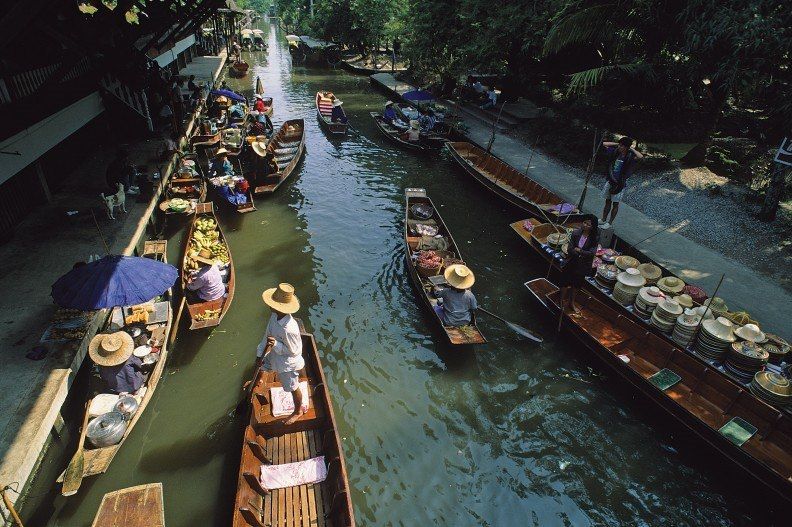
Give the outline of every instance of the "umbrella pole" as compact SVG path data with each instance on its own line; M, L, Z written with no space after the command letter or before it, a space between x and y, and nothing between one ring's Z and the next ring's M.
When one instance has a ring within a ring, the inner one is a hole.
M110 255L110 250L108 246L101 230L98 224L93 208L90 208L93 220L95 225L106 252L106 254Z

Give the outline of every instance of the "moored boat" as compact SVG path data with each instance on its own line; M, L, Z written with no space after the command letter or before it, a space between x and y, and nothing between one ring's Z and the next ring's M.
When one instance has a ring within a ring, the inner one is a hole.
M305 366L299 373L300 383L306 382L309 394L308 411L291 425L283 424L284 416L275 416L272 403L274 397L284 393L275 373L259 370L254 380L250 402L250 418L244 433L232 525L236 527L262 527L266 525L318 525L337 527L354 527L355 523L343 450L322 365L313 335L305 333L300 322ZM265 468L286 478L288 472L291 486L264 484L262 474ZM316 471L313 478L299 477L312 469Z
M92 527L165 527L162 483L153 483L126 488L105 494L93 522Z
M253 49L256 50L263 51L267 49L267 45L264 38L264 34L263 30L259 29L253 29L252 31L253 45Z
M461 263L463 259L457 245L434 205L424 189L405 189L405 216L404 235L407 271L422 303L432 319L442 330L452 345L470 345L487 343L486 339L477 327L475 317L470 325L457 327L445 326L435 310L437 302L432 293L436 287L442 287L445 281L441 273L442 269L453 263ZM430 253L441 260L439 266L433 271L426 272L420 269L416 260L422 253ZM429 248L428 243L434 244L434 248Z
M303 119L294 119L286 121L267 143L266 151L273 153L274 159L278 166L278 172L264 176L256 174L252 176L255 194L272 194L292 175L304 152L305 146L304 123Z
M792 418L766 404L736 382L715 373L712 365L667 343L600 301L585 289L577 292L579 314L561 314L564 325L611 370L712 447L714 452L722 454L747 474L781 498L792 502ZM528 281L525 285L541 304L552 313L560 314L560 290L545 278Z
M239 78L244 77L247 73L249 68L249 64L244 61L237 61L229 66L229 75L233 77Z
M413 142L402 139L401 134L404 131L385 121L379 112L369 112L375 122L379 131L390 141L405 149L423 153L431 153L436 152L442 147L445 142L444 138L436 136L423 136L419 142Z
M185 215L194 213L196 204L205 201L207 193L207 186L206 181L193 171L199 168L194 159L185 161L190 164L186 166L184 171L177 171L168 181L165 193L165 198L160 204L160 209L167 215Z
M334 102L336 99L334 94L328 91L316 92L315 102L318 119L323 129L327 132L336 135L342 135L346 134L348 127L348 123L336 122L331 121L332 110Z
M447 142L446 147L454 160L459 164L462 169L494 194L518 208L536 216L545 217L554 222L571 217L578 218L582 216L574 205L566 203L562 198L534 181L511 166L473 144L465 142Z
M186 295L186 303L191 321L190 330L212 327L219 325L230 307L234 296L235 286L235 271L230 249L214 213L212 202L198 204L188 234L182 261L182 289L186 291L186 278L190 272L196 269L197 265L192 258L197 255L200 250L208 245L213 246L215 241L218 248L212 249L215 261L220 263L226 288L226 295L216 300L205 301Z
M115 408L115 403L122 403L129 407L122 396L101 392L102 382L97 378L92 378L90 382L96 386L87 402L77 449L68 466L58 479L62 484L62 496L71 496L77 493L84 478L105 472L143 414L157 387L168 358L167 337L170 332L172 322L171 293L166 293L146 304L114 308L103 333L127 332L131 335L137 334L140 342L149 343L137 347L134 354L140 357L146 369L144 384L129 398L134 398L136 409L123 416L122 422L113 418L123 415ZM164 239L145 243L142 256L167 263L167 243ZM100 426L93 422L97 419L103 419ZM95 439L91 434L91 429L98 432ZM105 423L113 421L111 425L104 428Z

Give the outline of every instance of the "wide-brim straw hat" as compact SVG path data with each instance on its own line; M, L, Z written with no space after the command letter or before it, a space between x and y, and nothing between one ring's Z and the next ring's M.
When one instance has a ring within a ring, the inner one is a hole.
M221 147L216 151L215 155L218 156L226 154L228 154L228 150L223 147Z
M416 120L411 120L410 123L410 127L413 129L418 130L420 127L420 125L418 121Z
M254 98L263 100L264 98L262 94L254 94Z
M263 157L267 154L267 142L263 141L258 141L258 140L250 144L253 150L258 156Z
M662 277L659 281L658 279L657 285L662 291L675 294L681 292L685 285L684 281L676 277L672 276Z
M635 258L630 256L624 255L620 255L615 260L615 264L619 269L624 270L631 268L637 268L640 262Z
M683 313L683 309L681 305L674 300L667 298L665 298L659 302L657 308L670 314L677 316Z
M218 96L215 100L216 103L221 104L227 104L229 103L229 99L225 96L221 96Z
M622 272L617 276L617 280L626 286L633 287L640 287L644 286L646 281L640 273L636 268L629 268Z
M733 324L727 319L723 317L719 317L716 319L710 319L702 321L702 327L711 335L723 341L732 342L736 340L733 329Z
M395 103L392 101L387 101L385 104L386 107L389 106L393 105Z
M768 340L766 335L756 324L747 324L737 329L734 333L743 340L745 340L756 343L763 343Z
M464 264L453 264L446 268L444 275L446 281L453 287L459 289L467 289L473 286L475 279L473 272Z
M114 366L122 364L132 355L134 348L134 343L132 337L127 333L123 331L119 331L109 334L101 334L94 336L89 345L89 355L96 364L102 366Z
M215 262L211 252L209 249L202 249L197 255L193 257L193 260L209 265L213 265Z
M640 288L639 294L640 298L647 304L651 304L653 305L659 303L664 297L663 293L655 286L649 286Z
M262 298L265 304L271 308L281 313L291 314L297 312L300 307L300 303L294 292L294 288L291 284L285 283L281 283L276 287L265 290L262 294Z
M709 306L712 311L717 312L724 312L728 311L728 306L722 298L718 297L714 297L706 300L703 305Z
M687 294L684 294L673 297L673 299L682 306L686 308L691 308L693 305L693 300L691 296Z
M333 102L333 106L336 107L343 105L343 101L339 100L340 99L335 99Z
M642 275L646 278L648 282L655 282L662 277L662 270L657 266L651 263L642 263L637 266L637 268Z

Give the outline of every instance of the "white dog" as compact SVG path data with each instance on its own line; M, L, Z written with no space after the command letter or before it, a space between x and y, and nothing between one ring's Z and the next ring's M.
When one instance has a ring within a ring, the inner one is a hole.
M127 212L125 205L125 191L122 183L117 183L117 193L106 196L103 192L100 195L107 212L108 219L115 219L114 210L117 207L125 213Z

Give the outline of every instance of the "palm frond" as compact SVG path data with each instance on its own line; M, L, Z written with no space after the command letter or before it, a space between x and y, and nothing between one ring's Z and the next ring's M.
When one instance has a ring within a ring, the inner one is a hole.
M604 4L585 8L563 17L552 26L545 40L543 51L544 56L551 55L571 46L590 42L595 39L603 39L607 37L607 31L611 17L616 11L616 4Z
M651 65L640 63L631 63L627 64L608 65L581 71L570 75L570 83L567 90L568 94L579 94L584 92L600 83L605 77L613 75L621 75L634 78L642 75L646 77L650 77L654 74Z

